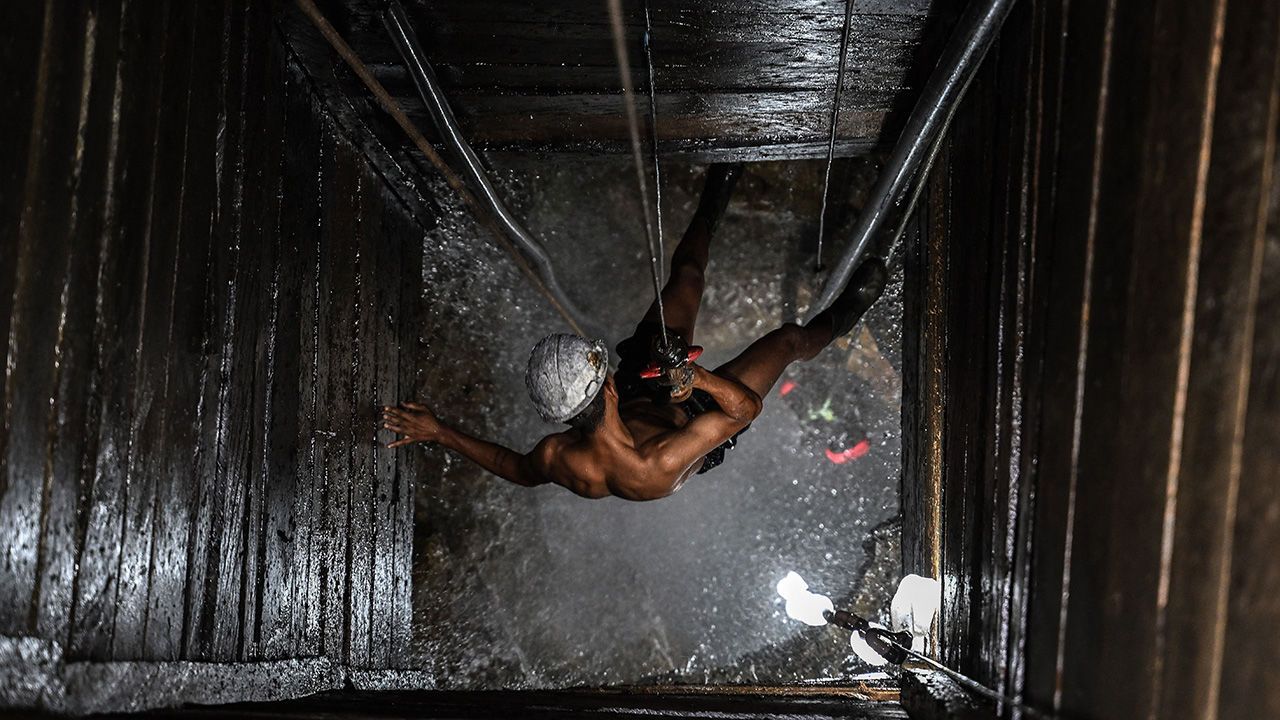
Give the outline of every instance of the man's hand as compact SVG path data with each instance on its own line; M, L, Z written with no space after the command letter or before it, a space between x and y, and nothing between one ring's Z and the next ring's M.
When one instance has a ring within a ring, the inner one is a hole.
M734 379L716 374L695 363L691 365L694 373L693 387L708 393L717 404L723 413L744 425L751 422L761 413L762 401L759 395L746 386Z
M396 448L416 442L439 442L445 428L428 407L420 403L407 401L400 403L399 407L387 406L383 408L383 427L405 436L386 444L388 448Z

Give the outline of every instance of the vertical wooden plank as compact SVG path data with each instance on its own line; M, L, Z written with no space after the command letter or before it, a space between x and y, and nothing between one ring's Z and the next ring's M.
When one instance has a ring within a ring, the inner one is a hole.
M1056 154L1040 180L1045 198L1038 212L1044 244L1037 283L1042 295L1035 301L1044 306L1039 412L1040 438L1036 451L1033 559L1028 583L1033 594L1027 617L1024 697L1039 708L1055 707L1059 688L1059 650L1070 545L1068 533L1074 491L1080 394L1090 311L1088 280L1094 240L1092 220L1095 209L1094 183L1103 141L1097 130L1106 77L1104 57L1108 24L1106 4L1066 4L1048 3L1046 38L1062 43L1046 62L1046 76L1059 79L1060 91L1049 95L1059 117L1042 137L1043 151Z
M160 440L152 449L154 468L163 489L156 497L143 657L154 660L176 660L181 657L186 596L187 541L201 455L197 442L202 407L200 387L209 335L213 328L208 309L212 216L216 195L215 139L217 99L207 91L217 81L221 12L216 3L200 3L193 9L194 20L188 24L183 51L188 54L189 82L181 91L187 117L180 132L182 145L171 150L182 157L181 177L174 180L181 188L176 202L178 217L168 236L175 245L169 281L171 310L165 341L167 348L164 370L167 417L157 432Z
M170 478L158 455L172 415L169 386L177 255L182 249L177 234L182 193L185 128L190 66L189 35L193 19L184 5L170 5L168 15L153 19L162 24L161 91L155 99L158 115L154 127L145 216L138 232L147 248L145 293L141 308L141 333L132 392L133 416L130 431L126 502L112 654L115 659L144 659L150 590L155 558L156 511L160 497L169 493Z
M391 668L398 636L395 626L399 596L396 580L398 562L404 561L407 573L410 558L398 552L399 531L396 512L396 452L383 446L378 439L378 407L399 401L399 329L396 324L400 314L400 288L403 274L413 274L413 269L402 264L402 246L407 240L399 226L385 218L396 212L403 212L380 181L375 180L373 186L363 194L367 208L364 215L364 238L371 238L375 263L371 319L371 333L376 343L374 381L371 399L373 414L366 426L366 438L373 444L373 467L370 475L372 502L372 576L370 650L369 666L377 668Z
M320 357L319 362L320 394L316 432L321 435L320 460L322 510L318 532L320 572L322 651L330 657L343 660L347 643L347 628L350 500L353 397L352 358L355 354L354 323L359 195L358 179L361 163L353 150L341 140L333 137L334 172L330 181L332 194L326 204L323 229L324 245L321 267Z
M100 239L104 230L105 193L114 160L111 136L121 8L114 2L91 9L85 28L85 70L90 84L83 84L75 152L80 159L72 173L69 218L70 252L60 280L62 306L54 353L55 395L51 404L49 459L45 469L45 494L40 557L37 570L40 583L35 631L39 636L67 644L74 596L77 562L83 539L84 502L96 452L96 425L90 422L95 356L95 323Z
M362 161L357 174L357 248L354 302L354 356L352 360L350 515L348 538L350 563L348 578L348 608L347 659L355 667L370 667L372 611L374 596L373 556L376 551L373 529L373 498L376 492L375 456L373 449L377 401L377 361L378 349L376 287L382 280L377 262L377 244L385 240L380 236L378 179Z
M38 104L37 83L42 65L40 61L47 3L4 3L0 10L0 25L9 29L10 38L0 47L0 66L12 69L0 90L0 99L7 111L0 115L0 136L7 138L0 146L0 357L7 358L9 354L10 324L17 261L18 235L25 196L24 189L29 166L29 147L36 125L32 121ZM0 458L5 455L7 432L0 423ZM8 375L0 372L0 398L8 389ZM0 487L8 480L0 472Z
M1022 469L1023 414L1027 320L1026 303L1028 258L1035 253L1035 235L1028 230L1027 204L1029 181L1034 156L1029 145L1031 125L1034 119L1032 98L1035 3L1020 3L1010 13L994 62L994 92L1001 106L991 119L993 163L990 237L976 236L973 242L990 244L992 275L987 317L990 342L990 364L987 369L990 398L980 430L986 460L980 474L983 522L975 527L981 571L979 582L989 597L976 621L978 665L971 667L1000 692L1007 692L1010 678L1019 683L1020 664L1010 659L1012 617L1018 597L1014 582L1019 560L1021 505L1025 484Z
M321 209L327 198L326 176L333 170L324 131L311 95L304 81L292 74L287 89L289 100L287 139L291 161L286 177L284 206L287 232L297 246L298 300L298 347L296 434L292 441L297 449L295 492L291 496L279 498L287 504L292 532L289 548L293 554L291 587L287 597L289 634L276 642L282 651L310 657L319 654L319 566L313 540L319 514L317 461L320 441L317 432L319 331L319 265L322 256Z
M163 50L163 29L147 9L129 5L121 24L119 56L113 102L120 109L113 114L111 171L104 194L107 206L100 257L98 311L93 338L98 351L94 373L97 404L95 415L96 451L84 540L78 564L74 620L70 642L72 656L106 660L111 654L120 566L133 414L133 388L142 330L141 323L146 286L147 239L145 233L149 195L150 164L160 76L154 71Z
M295 513L306 506L302 497L309 483L306 453L309 440L303 433L303 415L307 407L309 373L302 369L309 353L302 340L310 320L302 310L308 246L314 248L314 231L319 212L317 126L311 115L307 92L290 76L277 89L284 94L279 251L276 257L275 336L270 361L274 381L270 390L271 422L266 428L264 521L260 626L260 652L265 659L289 658L294 652L293 622L306 608L297 592L305 583L306 558L303 526L310 520Z
M4 527L7 540L0 566L0 587L7 589L0 607L0 633L23 635L34 632L42 519L47 518L44 505L49 440L50 402L56 391L56 339L62 311L61 277L71 250L68 224L72 193L71 175L80 169L75 152L85 67L85 14L83 9L50 4L45 15L38 78L39 85L33 114L17 238L11 307L0 434L0 527Z
M188 535L188 564L184 656L193 659L229 659L234 640L226 618L216 624L219 593L227 589L220 584L224 536L240 527L228 528L226 513L237 505L241 493L225 484L232 418L228 417L231 394L240 275L240 215L243 187L243 94L245 13L238 3L229 1L223 4L223 12L220 30L219 97L214 165L217 171L213 215L213 244L209 308L215 330L210 337L210 350L201 383L201 421L196 476L198 483L196 500L192 508L192 528ZM224 632L215 638L215 624Z
M212 615L209 642L213 660L239 660L244 636L246 544L251 525L250 511L254 482L250 466L255 444L254 426L259 397L260 292L267 248L261 239L266 195L263 191L264 140L270 131L258 123L264 77L259 66L264 48L264 18L251 5L237 9L242 27L238 61L241 87L237 97L241 126L235 142L236 168L227 214L235 270L225 311L222 357L219 372L219 419L217 431L216 485L223 490L214 511L218 522L209 548L212 583L207 579Z
M268 430L274 421L273 391L277 380L273 363L278 322L277 309L279 281L275 271L278 266L283 115L283 100L279 86L281 57L277 54L269 5L263 3L251 5L248 46L255 50L249 62L250 81L246 86L247 122L255 128L246 145L252 168L249 178L244 243L260 248L254 262L259 268L257 287L249 289L251 301L257 308L255 323L245 329L254 349L249 356L253 381L244 425L251 429L246 472L246 516L244 521L243 558L240 623L242 639L239 657L243 660L259 658L261 633L259 621L262 592L262 557L266 549L263 534L266 515L264 506L270 463Z
M1159 695L1165 645L1170 533L1177 502L1177 476L1190 336L1188 308L1194 308L1194 281L1201 244L1199 233L1206 133L1211 127L1210 101L1222 4L1206 0L1199 2L1163 2L1150 9L1118 3L1107 132L1109 138L1100 194L1099 243L1093 283L1096 314L1091 321L1072 564L1088 571L1073 572L1064 667L1064 711L1088 716L1147 717Z
M1170 560L1166 641L1158 716L1167 718L1212 717L1218 709L1224 675L1234 674L1234 659L1223 654L1233 558L1232 539L1243 467L1241 461L1256 323L1275 323L1276 317L1256 316L1268 202L1272 179L1276 117L1277 59L1280 55L1280 3L1266 2L1249 6L1227 4L1213 104L1212 148L1204 186L1204 240L1198 267L1184 428L1177 482L1177 502ZM1246 565L1276 564L1261 557L1241 557ZM1243 506L1246 515L1256 511L1256 506Z
M401 212L384 219L384 226L394 227L388 235L401 238L400 274L397 288L399 313L394 318L396 333L398 399L419 397L422 366L421 339L429 332L425 325L428 321L422 296L424 233L422 228ZM392 631L394 635L391 658L392 667L410 667L415 627L414 623L412 575L415 561L416 481L420 469L414 462L421 454L400 452L395 455L396 463L392 496L392 522L394 526L394 576L395 592L392 609Z
M299 445L305 452L305 475L295 503L294 515L298 520L295 546L299 555L293 566L301 576L295 584L294 640L297 654L308 656L318 655L322 652L323 622L322 573L326 559L323 554L324 478L325 421L322 417L322 354L327 346L321 323L327 304L324 276L326 269L324 261L328 251L327 237L323 231L327 209L335 200L332 186L335 169L332 135L327 123L317 122L309 131L317 166L314 190L316 204L308 206L304 221L312 221L305 231L301 260L303 283L301 305L303 355L299 389L303 410L300 427ZM303 85L296 88L310 109L310 116L317 119L319 107Z
M1270 187L1269 217L1260 269L1260 290L1256 307L1251 366L1240 460L1240 475L1237 504L1239 508L1232 533L1231 560L1222 653L1227 662L1223 669L1217 707L1218 717L1226 719L1280 717L1280 648L1273 630L1280 626L1280 565L1275 556L1280 544L1280 455L1280 359L1280 324L1273 320L1280 316L1280 183L1276 182L1273 166Z
M992 104L985 99L994 90L991 66L984 68L975 79L965 102L969 110L956 116L949 153L953 166L949 223L946 348L947 358L946 379L949 401L945 411L944 512L950 524L944 540L942 583L947 619L942 626L944 661L968 667L977 654L974 624L981 621L984 589L973 571L983 550L975 523L980 522L988 455L985 446L989 414L988 369L992 364L988 354L992 284L985 278L994 261L990 256L992 227L990 188L985 185L960 185L956 173L990 178L994 172L991 125Z

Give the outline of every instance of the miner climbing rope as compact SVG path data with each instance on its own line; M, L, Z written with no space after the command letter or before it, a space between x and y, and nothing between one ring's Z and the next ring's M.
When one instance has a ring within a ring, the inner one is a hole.
M672 495L691 475L715 468L762 410L762 401L790 363L813 358L835 339L847 333L881 294L887 274L882 261L866 260L836 302L805 325L787 323L759 338L735 358L712 371L698 365L693 341L712 239L740 173L740 166L711 166L698 208L670 263L669 279L630 337L617 345L617 372L609 372L609 353L602 342L559 332L542 339L531 352L525 381L535 406L544 420L567 423L570 429L546 436L527 455L477 438L441 422L427 405L411 401L383 409L383 427L401 435L388 446L397 447L419 442L437 443L466 457L506 480L526 487L555 482L584 497L601 498L612 495L631 500L649 500ZM665 309L666 325L659 321L659 301ZM663 330L670 341L662 343Z
M575 334L553 333L537 343L530 356L525 380L535 407L544 420L567 423L571 429L545 437L526 455L474 437L441 422L426 405L412 401L383 409L383 427L403 436L387 444L394 448L417 442L438 443L465 456L496 475L523 486L557 483L586 498L613 496L633 500L650 500L671 495L692 475L718 467L762 409L762 401L790 363L811 359L836 338L846 334L883 291L887 273L883 262L872 258L861 265L842 294L805 325L787 323L756 340L736 358L710 372L696 363L702 349L692 344L712 238L742 171L740 164L711 166L696 213L672 257L667 282L662 284L660 264L663 255L660 206L651 205L620 0L607 0L654 289L654 300L630 337L617 346L617 372L609 372L609 354L603 342ZM647 6L645 48L649 80L653 160L657 172L657 126L650 19Z

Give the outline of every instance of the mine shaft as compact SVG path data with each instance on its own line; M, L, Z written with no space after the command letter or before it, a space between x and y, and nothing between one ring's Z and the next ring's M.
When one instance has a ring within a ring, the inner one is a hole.
M1280 0L546 0L84 0L13 0L0 8L0 357L0 717L305 718L570 718L1255 719L1280 713L1280 187L1275 172L1280 111Z

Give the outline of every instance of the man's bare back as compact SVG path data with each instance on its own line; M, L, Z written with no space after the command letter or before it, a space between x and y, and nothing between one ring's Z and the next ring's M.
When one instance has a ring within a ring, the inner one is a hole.
M497 444L481 440L440 422L427 406L412 401L383 409L383 427L404 436L387 444L395 448L415 442L437 443L465 456L493 474L523 486L557 483L585 498L619 497L630 500L651 500L671 495L692 475L703 469L706 457L745 429L761 413L762 401L790 363L810 359L837 337L846 333L881 292L885 279L884 264L870 260L856 273L844 295L804 327L790 322L759 338L734 359L711 372L694 364L693 388L710 398L710 406L695 414L680 405L656 401L655 395L639 391L632 358L624 357L617 375L608 375L596 399L590 427L576 427L544 437L528 454L521 454ZM713 165L696 215L672 257L670 278L661 293L669 331L691 346L702 293L711 237L736 177L734 168ZM649 347L644 333L659 321L656 302L647 312L632 337L618 347L625 356L628 344Z

